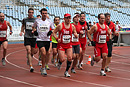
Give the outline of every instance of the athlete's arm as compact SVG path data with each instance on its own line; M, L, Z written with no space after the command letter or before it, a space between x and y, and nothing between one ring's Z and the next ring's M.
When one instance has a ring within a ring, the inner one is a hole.
M97 27L96 25L93 25L89 31L87 35L88 35L88 39L91 41L93 41L91 37L91 34L95 32Z
M119 32L116 31L115 28L116 25L114 24L113 30L113 34L117 36L119 36Z
M109 39L112 39L111 36L110 28L107 26L108 31L107 29Z
M9 26L10 30L10 36L13 32L12 31L12 27L10 23L10 22L7 21L7 25Z
M22 33L24 33L25 25L24 24L24 20L23 18L21 29L21 31L19 35L22 36Z
M72 24L72 29L75 37L78 38L78 37L75 26L73 25Z

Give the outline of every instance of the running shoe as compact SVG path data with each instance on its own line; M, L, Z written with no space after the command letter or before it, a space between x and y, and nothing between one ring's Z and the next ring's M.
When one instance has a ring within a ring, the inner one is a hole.
M61 69L61 65L58 63L57 67L59 71Z
M75 69L71 69L71 73L76 73Z
M102 69L100 72L100 76L106 76L106 74Z
M47 65L45 65L46 70L50 70L49 66Z
M34 69L31 65L30 70L31 73L32 71L33 73Z
M58 62L56 62L55 65L56 68L58 66Z
M2 65L5 66L6 65L5 58L2 58Z
M94 57L93 55L91 62L91 66L95 65L94 64Z
M80 70L83 70L83 68L81 64L79 64L78 67Z
M46 70L47 69L43 68L41 70L41 75L46 76L47 74Z
M105 67L105 72L111 72L110 68L108 66L106 69Z
M65 71L64 76L66 77L70 77L70 73L69 75L68 71Z
M38 61L38 65L41 66L42 66L42 65L41 61Z
M54 63L54 59L52 57L51 62L53 65Z

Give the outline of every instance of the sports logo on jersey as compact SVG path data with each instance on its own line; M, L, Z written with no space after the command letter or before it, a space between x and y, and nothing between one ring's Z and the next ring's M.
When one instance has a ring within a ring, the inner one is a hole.
M65 30L64 28L63 30L63 34L69 34L70 32Z
M106 34L106 30L101 30L101 34Z

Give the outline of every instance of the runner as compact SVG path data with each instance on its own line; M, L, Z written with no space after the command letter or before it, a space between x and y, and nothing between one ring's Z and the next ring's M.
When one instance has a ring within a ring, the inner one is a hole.
M101 58L101 53L103 58L102 65L100 73L101 76L106 76L106 73L104 71L106 63L108 51L106 40L108 38L106 38L108 34L110 42L112 43L111 39L111 35L110 32L109 27L104 24L105 18L104 14L102 13L101 12L98 16L99 23L98 23L94 25L93 26L90 30L88 34L88 37L91 42L92 46L94 46L94 50L95 58L92 59L91 62L92 67L94 65L94 61L99 62ZM92 41L91 35L93 32L93 39Z
M115 24L111 21L110 20L110 13L105 13L105 20L104 24L108 25L110 29L111 35L112 33L116 36L120 35L118 34L120 33L116 32L115 28ZM111 42L110 42L108 37L107 36L107 40L108 54L108 58L107 59L105 71L107 72L111 72L110 68L108 66L111 61L112 57L112 46Z
M7 28L9 25L10 31L10 36L12 33L12 27L8 21L4 20L5 19L5 15L2 13L0 13L0 49L2 44L3 52L2 65L5 66L6 65L5 58L7 51L8 42L7 37Z
M50 53L51 49L50 49L52 45L52 43L50 43L49 53L47 54L49 54L48 57L49 57L47 61L47 64L45 65L47 70L51 70L50 69L48 65L50 57ZM39 54L39 58L38 65L41 66L42 65L41 60L41 53L39 49L39 53L38 56ZM41 16L39 15L37 15L37 18L41 18ZM49 15L47 15L48 20L49 19ZM51 37L50 40L51 42Z
M78 61L79 56L80 48L79 38L80 30L82 30L82 26L78 24L79 20L79 15L80 17L79 13L75 13L75 14L73 18L73 23L71 23L75 26L77 34L78 34L78 38L74 38L76 37L72 34L72 43L73 55L72 60L73 58L73 64L71 70L72 73L76 73L75 69L73 68L75 68Z
M55 64L56 67L58 63L57 54L57 43L58 43L54 37L52 35L52 44L53 54L53 58L51 60L52 63ZM59 24L60 20L60 17L56 16L54 19L54 23L55 27ZM56 61L56 59L57 59L57 60Z
M69 75L68 71L71 65L72 59L72 44L71 40L72 36L72 32L73 32L75 37L77 38L78 36L76 32L76 30L74 26L75 25L73 25L70 23L71 19L71 15L67 13L64 15L64 22L58 25L55 30L54 29L53 35L56 39L58 42L57 49L58 47L58 54L60 59L58 64L58 68L59 70L63 61L64 63L65 59L65 52L67 56L67 65L65 73L64 72L65 77L70 77L70 73ZM56 36L57 32L59 32L59 37Z
M48 57L50 53L49 54L50 42L50 36L52 32L51 30L50 32L50 27L51 29L55 29L55 28L54 24L50 21L51 20L47 18L47 9L46 8L42 8L40 11L40 12L42 16L42 18L41 19L37 19L34 24L33 26L33 30L32 33L33 33L37 32L38 36L37 37L37 41L36 39L37 43L37 44L41 52L41 54L42 66L40 70L41 70L41 75L46 76L47 74L45 66L46 63L47 65L47 62L49 58L50 57Z
M21 37L24 32L25 34L24 35L24 45L26 49L27 53L27 65L31 66L30 67L30 72L33 72L34 70L32 63L33 54L36 53L37 53L38 49L35 49L36 40L36 36L33 34L32 33L32 25L33 25L35 20L37 19L33 17L34 11L34 9L33 8L29 8L28 11L28 17L23 19L22 24L20 35ZM25 29L25 32L24 31Z
M83 64L82 61L83 63L83 58L85 53L86 47L87 38L86 37L87 34L89 29L88 24L85 20L85 13L83 12L82 11L80 15L80 19L79 23L82 27L82 31L83 33L84 34L80 35L79 39L80 43L80 54L79 61L78 68L82 70L83 69L82 64ZM87 31L87 29L88 29L88 30Z

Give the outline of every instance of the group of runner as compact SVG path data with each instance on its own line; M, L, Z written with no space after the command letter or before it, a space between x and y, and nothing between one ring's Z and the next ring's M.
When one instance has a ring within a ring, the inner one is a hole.
M27 53L27 63L30 67L30 72L33 72L34 70L32 62L33 55L37 53L39 47L39 60L38 64L41 65L41 75L46 76L47 74L46 70L50 69L48 65L50 57L51 51L53 51L53 57L51 60L60 71L60 69L62 64L66 59L67 57L67 65L64 74L65 77L70 77L70 75L68 71L71 66L71 68L71 72L76 74L75 68L77 64L78 68L82 70L83 69L82 65L84 55L86 50L87 40L87 36L89 37L88 38L91 42L92 46L94 46L94 55L91 61L91 65L93 66L95 62L99 62L102 57L103 61L102 59L102 65L100 73L101 76L106 76L105 70L107 72L111 72L111 71L108 66L111 60L112 56L112 43L111 36L113 31L113 34L118 36L119 33L115 31L115 27L114 23L110 21L110 14L108 13L103 14L103 13L99 14L98 17L99 22L94 25L89 30L88 24L85 20L85 13L83 12L79 13L75 13L73 17L73 21L71 24L71 15L67 13L64 16L64 22L60 24L60 17L56 16L54 19L54 23L50 20L46 8L42 8L40 11L41 15L41 19L38 15L39 18L34 18L33 13L34 15L34 9L29 7L28 12L28 17L23 19L22 24L20 35L21 37L24 33L24 45L26 49ZM5 21L4 18L4 14L0 12L0 47L2 43L3 49L3 53L2 64L5 65L5 59L8 41L7 43L7 26L11 27L10 28L10 34L12 34L12 28L9 22ZM93 39L92 39L91 35L92 33L93 35ZM73 60L72 68L71 65L72 61Z

